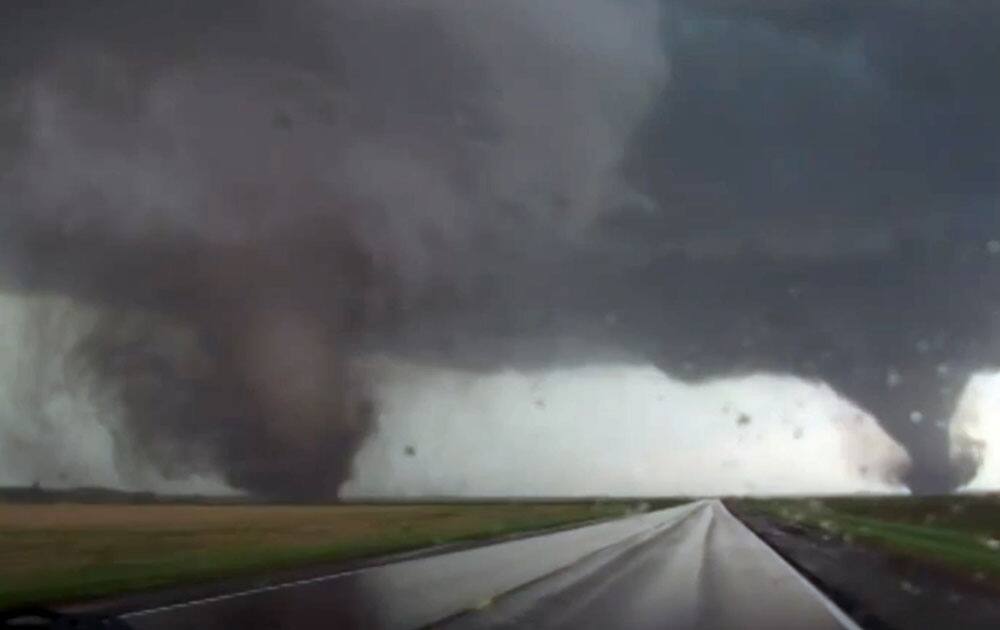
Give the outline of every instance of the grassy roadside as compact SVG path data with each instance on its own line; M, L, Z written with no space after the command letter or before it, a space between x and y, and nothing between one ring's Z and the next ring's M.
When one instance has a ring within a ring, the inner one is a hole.
M858 543L876 547L903 558L942 567L975 580L1000 585L1000 504L992 497L894 498L872 498L789 500L744 500L733 502L734 506L745 513L762 513L770 518L795 524L840 537L850 543Z
M511 533L542 529L582 521L625 515L633 504L613 503L505 504L289 506L131 505L28 505L0 504L0 608L29 603L53 603L264 572L271 570L374 556L450 542L488 538Z

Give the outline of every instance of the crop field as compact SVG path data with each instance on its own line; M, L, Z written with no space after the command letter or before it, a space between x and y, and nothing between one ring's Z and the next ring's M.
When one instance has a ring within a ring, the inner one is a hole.
M736 509L744 513L765 513L769 518L830 535L838 536L849 542L878 547L901 557L941 567L981 581L1000 585L1000 497L988 495L954 495L939 497L866 497L811 499L749 499L730 502Z
M23 504L0 503L0 608L27 603L55 603L283 569L380 555L450 542L479 539L622 515L633 506L625 503L500 503L415 505L336 505L332 506Z

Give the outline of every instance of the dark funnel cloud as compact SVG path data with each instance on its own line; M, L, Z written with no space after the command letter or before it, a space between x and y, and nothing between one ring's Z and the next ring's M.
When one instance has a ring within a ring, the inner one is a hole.
M635 140L629 168L662 209L654 220L633 216L634 225L644 224L648 246L663 253L649 258L643 270L655 301L672 305L647 323L670 332L660 337L661 363L672 371L697 377L736 369L786 371L823 380L873 413L910 451L915 463L907 481L915 491L943 491L969 479L977 464L972 451L951 462L940 422L949 418L970 372L997 364L996 309L1000 276L998 195L1000 171L1000 84L993 75L1000 60L1000 8L993 2L795 2L687 2L670 5L667 31L673 70L671 88Z
M67 381L86 383L115 439L116 465L127 478L145 462L170 480L215 470L234 486L272 497L333 497L350 471L351 455L372 427L378 409L367 376L354 358L372 352L412 353L432 360L497 365L519 353L490 357L478 339L512 349L535 326L510 325L507 311L481 323L471 308L517 291L517 274L537 262L549 268L542 280L550 283L567 248L610 200L631 194L616 172L629 134L663 86L666 71L654 2L424 3L367 0L271 2L187 1L168 3L111 0L85 3L12 2L0 9L0 165L0 275L5 293L29 300L55 296L52 309L78 330L71 350L51 357Z
M271 496L334 496L378 413L371 374L360 373L354 358L380 352L473 370L631 359L653 361L678 378L693 380L765 370L822 380L873 413L915 458L907 483L917 491L950 490L975 473L976 452L951 460L939 421L948 418L969 373L995 364L1000 242L998 210L1000 9L988 2L621 2L614 0L401 3L387 0L263 2L4 2L0 15L0 278L7 294L64 296L99 314L64 361L67 372L86 376L120 410L119 458L149 461L169 478L214 469L236 487Z

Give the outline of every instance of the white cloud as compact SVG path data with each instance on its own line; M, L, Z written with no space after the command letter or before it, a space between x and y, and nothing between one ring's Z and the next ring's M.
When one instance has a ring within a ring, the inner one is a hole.
M901 485L880 478L885 471L898 470L908 459L904 451L869 417L826 387L789 377L754 376L691 386L674 380L650 366L599 365L534 372L509 371L481 374L380 360L380 426L355 459L355 476L343 489L342 496L388 495L528 495L825 493L868 491L904 491Z
M952 457L956 457L963 454L977 454L982 462L975 476L963 489L971 491L996 491L1000 486L1000 373L983 373L971 377L960 399L949 430Z

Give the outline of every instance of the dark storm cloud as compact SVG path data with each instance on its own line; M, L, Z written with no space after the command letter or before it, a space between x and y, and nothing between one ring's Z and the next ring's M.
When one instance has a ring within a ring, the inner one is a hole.
M1000 66L1000 9L993 3L864 3L858 2L674 3L667 20L673 73L671 89L639 135L630 162L631 171L661 204L664 217L639 223L648 240L673 253L649 265L662 271L650 282L664 297L686 303L667 310L682 313L672 325L674 343L663 346L663 364L698 376L734 368L786 370L823 379L873 412L909 448L917 461L911 484L922 489L947 487L970 472L969 463L947 463L944 435L932 425L913 425L912 411L937 418L948 417L968 371L996 363L997 248L1000 163L999 86L994 69ZM690 358L676 351L677 343L690 346ZM887 387L886 373L904 374ZM711 290L689 290L688 283Z
M677 8L671 14L672 88L650 130L649 146L639 167L653 173L661 196L675 198L678 211L693 204L700 214L742 214L749 224L769 215L818 227L823 217L886 226L905 218L918 226L934 219L930 212L953 213L979 196L996 194L999 87L993 76L1000 53L996 44L997 11L991 3L970 3L958 8L949 3L873 3L778 2L774 3L716 3L732 10Z
M567 346L556 341L569 330L590 341L611 339L633 354L652 358L673 374L689 380L765 369L822 379L875 414L910 450L916 461L909 483L919 490L945 489L974 473L976 452L950 462L944 433L934 422L948 417L970 371L996 366L1000 241L998 182L1000 82L993 75L1000 62L1000 10L990 4L898 3L873 8L871 3L668 3L663 40L671 62L670 85L633 138L624 169L641 194L623 200L596 219L566 264L531 269L502 303L490 303L479 321L520 322L537 336L529 347L540 356L554 357ZM914 424L914 412L933 420Z
M910 411L946 417L967 373L994 360L997 264L987 242L1000 237L998 202L1000 11L990 3L702 2L395 3L357 2L6 3L0 16L2 263L0 278L18 291L67 293L112 312L79 349L83 368L99 372L129 411L132 444L176 475L196 456L215 461L234 484L269 493L333 493L375 411L349 359L363 352L391 352L467 367L584 362L623 356L654 361L684 379L768 369L823 379L873 412L916 458L915 488L948 487L970 472L953 467L934 423L911 424ZM174 326L195 339L185 357L167 356L159 341Z
M665 68L654 4L599 1L489 4L301 1L292 3L184 2L9 3L4 5L3 84L2 278L9 291L65 294L102 314L66 360L66 370L96 375L125 418L115 435L125 460L147 458L166 475L179 478L213 461L231 484L266 494L332 495L348 471L350 455L370 426L374 411L365 376L352 373L352 357L369 351L414 352L441 361L497 362L477 340L495 338L510 348L534 325L505 311L484 326L469 318L464 306L505 300L535 262L550 268L541 281L550 281L570 242L609 201L631 194L616 172L628 135L664 84ZM170 338L179 329L190 341L179 351Z

